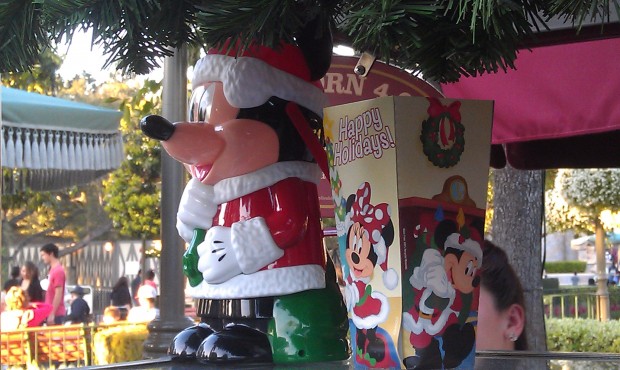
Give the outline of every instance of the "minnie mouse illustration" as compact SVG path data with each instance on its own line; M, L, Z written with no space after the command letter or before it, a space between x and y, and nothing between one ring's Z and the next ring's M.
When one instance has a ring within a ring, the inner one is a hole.
M390 290L395 289L398 284L398 275L394 269L387 267L387 258L388 250L394 239L394 228L391 220L389 204L381 203L374 206L370 204L371 192L370 183L364 182L358 189L356 193L348 197L346 206L348 227L345 255L346 262L349 268L349 275L346 280L345 292L346 304L352 320L356 328L354 339L359 362L365 363L372 366L379 366L386 356L386 339L377 333L377 326L385 321L389 313L390 309L387 297L379 291L375 291L370 284L376 265L380 266L383 271L383 284Z
M323 32L323 38L315 39L317 32L311 28L295 37L296 44L282 43L274 48L253 44L245 48L228 44L213 48L195 66L189 120L172 124L160 116L145 117L140 124L143 132L150 137L161 140L163 148L174 158L183 163L192 177L184 191L177 216L177 230L189 246L184 256L184 270L191 286L190 293L197 301L197 310L202 322L177 334L169 350L172 356L191 358L210 364L253 363L286 363L343 360L349 357L346 310L336 280L334 268L323 246L317 188L325 155L319 141L325 97L319 82L329 67L332 50L331 33Z

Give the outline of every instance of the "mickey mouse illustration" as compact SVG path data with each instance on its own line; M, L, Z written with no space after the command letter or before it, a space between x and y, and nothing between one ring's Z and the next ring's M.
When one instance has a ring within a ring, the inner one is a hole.
M348 230L345 257L350 273L346 281L345 291L346 303L356 330L354 338L359 358L371 364L381 363L385 356L386 347L384 339L377 334L377 326L386 320L390 309L389 303L386 296L380 292L373 289L370 283L376 265L380 266L383 271L383 283L389 289L395 289L398 283L398 276L395 270L387 267L387 256L388 250L394 239L394 229L388 204L382 203L374 206L370 204L371 188L369 183L365 182L347 200L347 221L350 226Z
M472 293L479 284L478 272L482 264L482 251L479 242L467 237L467 230L460 230L453 220L442 220L436 228L434 235L436 245L443 249L428 248L424 251L420 265L415 267L409 281L415 292L415 305L407 312L403 312L403 327L411 332L410 341L416 351L416 355L404 359L405 367L413 369L447 369L456 367L470 354L475 342L475 331L472 324L465 322L469 310L467 306L463 314L463 296Z
M318 81L329 68L332 49L331 35L324 31L323 38L315 39L316 29L296 36L296 44L283 43L273 48L253 44L246 48L227 44L210 50L195 66L189 121L173 124L158 116L145 117L140 125L146 135L161 140L164 148L171 156L184 164L191 176L181 199L177 216L177 230L190 246L184 256L184 271L191 285L191 295L197 299L197 310L202 322L179 333L170 347L170 355L189 358L194 357L207 364L226 364L243 362L282 363L340 360L349 357L346 310L336 281L334 268L323 247L317 187L321 174L321 147L317 137L322 127L322 110L326 99Z

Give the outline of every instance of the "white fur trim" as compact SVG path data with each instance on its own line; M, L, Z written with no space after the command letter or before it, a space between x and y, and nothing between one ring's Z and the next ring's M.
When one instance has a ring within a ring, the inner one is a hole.
M321 177L321 171L317 164L308 162L294 161L288 161L286 162L279 162L254 172L247 174L222 180L214 185L214 203L221 204L275 184L275 183L291 177L318 184Z
M389 311L389 303L387 297L381 293L377 291L373 291L370 296L373 298L377 299L381 302L380 309L379 313L375 315L369 315L365 317L359 317L352 310L351 318L356 327L360 329L370 329L375 327L384 322L387 318Z
M279 162L248 174L222 180L213 186L203 184L193 177L186 186L182 195L177 216L177 229L180 235L186 242L190 242L195 228L207 230L212 226L212 219L216 213L218 205L267 187L292 176L318 185L321 177L321 171L317 164L308 162L293 161Z
M208 82L221 81L224 86L224 93L229 103L238 108L250 108L259 106L266 102L271 96L276 96L282 99L295 102L317 114L322 117L325 104L327 100L322 90L312 84L290 74L273 67L258 59L250 57L235 57L223 55L207 55L198 61L194 68L194 75L192 81L193 88Z
M385 244L385 240L381 237L378 242L373 245L373 248L377 256L377 260L376 265L381 265L386 261L387 255L387 248Z
M284 255L284 251L276 245L272 237L268 226L264 218L260 217L247 220L236 222L232 224L232 234L231 238L232 244L232 248L234 252L241 270L245 274L250 274L255 272L278 259Z
M320 289L325 288L325 271L320 265L302 265L289 267L263 270L247 275L243 274L235 277L221 284L209 284L203 280L198 286L189 288L190 295L194 298L219 299L233 299L252 298L290 294L311 289Z
M392 268L388 268L383 274L383 282L386 288L390 290L391 290L395 289L398 285L399 281L399 277L398 274L395 269Z

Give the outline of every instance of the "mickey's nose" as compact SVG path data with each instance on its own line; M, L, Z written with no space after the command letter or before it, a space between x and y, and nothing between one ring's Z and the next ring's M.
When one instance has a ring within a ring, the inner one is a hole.
M174 124L162 117L157 115L148 115L141 119L140 123L140 127L143 133L149 137L155 139L165 141L169 139L174 132L175 128Z

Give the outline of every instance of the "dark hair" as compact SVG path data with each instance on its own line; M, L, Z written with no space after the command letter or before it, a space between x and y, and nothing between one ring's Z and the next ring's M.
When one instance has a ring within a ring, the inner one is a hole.
M151 269L150 269L146 272L145 277L148 280L154 280L155 276L155 272Z
M10 273L10 276L15 279L15 278L19 277L20 273L20 267L18 266L12 266Z
M40 248L40 251L42 251L48 254L53 254L55 258L58 258L59 254L59 247L52 243L49 243L44 245Z
M44 301L44 292L40 284L38 267L31 261L24 262L25 269L30 272L30 283L26 291L28 297L31 302L40 302Z
M510 264L506 253L500 248L488 240L484 240L483 247L483 261L481 271L481 285L492 295L495 308L499 311L504 311L514 304L518 304L525 309L523 289L519 278ZM515 350L528 350L525 327L515 343Z
M128 284L128 279L126 276L121 276L113 287L113 289L117 289L123 287L128 287L129 283Z

